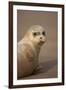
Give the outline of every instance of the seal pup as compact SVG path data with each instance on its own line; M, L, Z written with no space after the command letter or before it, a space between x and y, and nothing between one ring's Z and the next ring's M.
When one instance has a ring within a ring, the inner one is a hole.
M39 25L33 25L33 26L29 28L29 29L24 36L24 38L19 41L17 47L17 78L20 78L30 75L37 69L39 61L38 60L40 49L43 44L44 42L45 44L46 38L45 31L43 27Z

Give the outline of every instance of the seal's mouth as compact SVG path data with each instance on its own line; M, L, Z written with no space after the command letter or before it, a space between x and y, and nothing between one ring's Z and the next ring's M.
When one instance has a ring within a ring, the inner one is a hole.
M41 40L40 39L39 45L41 45L46 42Z

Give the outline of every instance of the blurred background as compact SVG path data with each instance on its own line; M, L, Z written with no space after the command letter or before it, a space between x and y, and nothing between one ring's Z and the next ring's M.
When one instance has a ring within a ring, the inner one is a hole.
M51 12L41 11L37 11L21 10L17 10L17 42L19 42L23 37L26 32L31 26L35 25L39 25L43 26L46 32L47 41L46 42L42 47L40 53L39 57L39 61L40 69L32 75L21 79L31 79L46 78L53 78L57 77L57 64L58 66L57 59L57 49L58 51L57 46L58 48L57 41L57 36L58 32L57 34L58 26L57 27L58 23L57 19L58 21L57 17L58 18L57 12Z

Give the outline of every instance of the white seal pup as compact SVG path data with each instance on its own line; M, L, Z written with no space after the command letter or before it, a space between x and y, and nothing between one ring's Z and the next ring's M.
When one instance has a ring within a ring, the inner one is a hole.
M44 42L45 44L46 38L45 31L43 27L39 25L35 25L31 27L25 35L24 38L19 41L17 47L17 77L20 78L27 76L31 74L37 69L38 65L38 58L40 50L40 48L43 44Z

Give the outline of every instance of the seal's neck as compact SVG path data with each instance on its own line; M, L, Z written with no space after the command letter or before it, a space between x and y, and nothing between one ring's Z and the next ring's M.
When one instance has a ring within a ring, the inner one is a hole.
M39 45L35 45L33 44L38 54L40 51L40 46Z
M40 46L37 45L30 40L26 38L24 38L23 40L22 38L22 43L24 40L24 43L28 42L26 43L29 44L34 50L35 51L38 53L40 52Z

